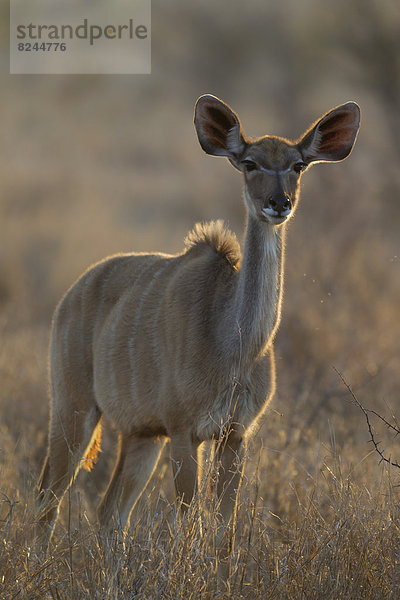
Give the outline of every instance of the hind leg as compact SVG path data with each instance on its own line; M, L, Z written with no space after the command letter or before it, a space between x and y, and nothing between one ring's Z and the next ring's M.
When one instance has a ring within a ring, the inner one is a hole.
M39 494L37 512L38 517L37 526L37 534L42 548L47 549L58 514L60 504L64 494L82 466L82 460L87 454L100 432L100 422L101 414L95 405L84 410L74 410L71 406L71 413L66 416L66 411L57 410L57 403L54 402L50 424L48 452L42 470L39 482Z
M98 515L100 526L109 531L113 525L113 516L118 518L119 523L124 530L129 523L129 518L132 510L148 483L156 467L167 438L139 438L135 436L125 436L120 433L118 457L111 479L103 498L98 508Z

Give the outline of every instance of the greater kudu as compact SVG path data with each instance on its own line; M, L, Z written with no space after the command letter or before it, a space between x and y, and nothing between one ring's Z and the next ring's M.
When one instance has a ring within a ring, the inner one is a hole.
M226 436L219 448L220 468L216 492L221 496L220 510L226 522L230 520L241 475L240 467L234 468L242 446L265 411L275 389L273 342L281 313L285 225L296 209L301 174L314 162L343 160L351 152L359 127L359 107L351 101L328 112L296 142L269 135L254 139L245 138L239 118L231 108L213 95L203 95L196 102L194 121L201 148L208 154L225 157L243 174L246 217L243 255L235 236L223 227L222 221L196 225L186 239L186 248L181 254L122 254L105 259L85 272L63 297L54 314L50 359L52 401L48 453L41 474L38 518L43 541L47 547L63 495L82 465L91 467L98 447L103 413L119 431L119 456L98 512L100 523L107 527L117 513L123 528L129 521L130 513L153 473L166 440L170 440L177 493L188 505L196 488L198 447L202 442Z

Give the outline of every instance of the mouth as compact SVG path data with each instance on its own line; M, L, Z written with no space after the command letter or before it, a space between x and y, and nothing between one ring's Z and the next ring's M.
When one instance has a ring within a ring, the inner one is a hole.
M269 223L273 225L279 225L283 223L289 219L292 213L292 209L287 209L281 212L275 210L272 208L268 207L263 209L262 209L261 213L264 220Z

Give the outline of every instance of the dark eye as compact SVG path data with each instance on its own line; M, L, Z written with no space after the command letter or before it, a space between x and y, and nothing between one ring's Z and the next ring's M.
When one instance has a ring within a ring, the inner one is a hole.
M307 164L303 162L298 162L294 164L293 169L296 173L300 174L307 166Z
M257 170L257 164L253 161L249 159L245 159L242 163L244 166L247 172L254 171L256 168Z

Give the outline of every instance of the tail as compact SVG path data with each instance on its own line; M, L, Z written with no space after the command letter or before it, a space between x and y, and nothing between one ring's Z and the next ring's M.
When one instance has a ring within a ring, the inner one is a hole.
M86 471L91 471L98 458L98 454L101 450L102 425L100 420L93 433L92 438L90 442L86 451L85 455L82 460L82 466Z

